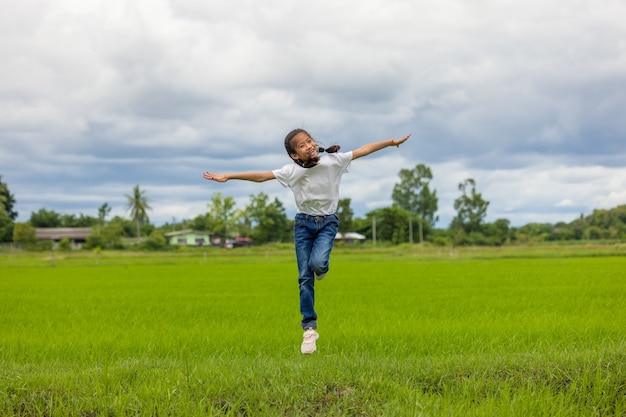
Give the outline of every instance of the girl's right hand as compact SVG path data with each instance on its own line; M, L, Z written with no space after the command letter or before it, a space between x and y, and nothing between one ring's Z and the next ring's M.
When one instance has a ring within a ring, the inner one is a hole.
M400 144L402 144L409 139L409 137L413 134L411 133L400 139L393 139L391 143L397 147L399 147Z
M219 182L226 182L228 179L226 175L224 174L216 174L208 172L206 172L202 175L205 179L214 181Z

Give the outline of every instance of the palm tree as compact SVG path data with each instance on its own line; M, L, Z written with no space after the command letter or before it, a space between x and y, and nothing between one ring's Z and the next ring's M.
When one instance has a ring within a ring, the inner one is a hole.
M125 197L127 198L128 202L126 206L126 210L130 211L130 214L136 225L137 237L141 237L140 234L140 224L145 221L147 222L149 219L147 214L147 210L152 210L148 203L149 199L145 195L145 191L141 191L138 184L133 189L133 196L126 194Z

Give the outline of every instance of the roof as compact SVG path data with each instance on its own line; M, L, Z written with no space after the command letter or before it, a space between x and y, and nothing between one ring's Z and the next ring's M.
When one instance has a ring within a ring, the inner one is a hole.
M59 240L65 238L72 240L84 240L92 233L92 228L88 227L83 228L35 228L35 235L37 239L46 240Z
M335 239L354 240L363 240L367 237L363 235L355 232L348 232L346 233L337 233L335 237Z
M163 236L168 237L170 237L183 235L192 234L205 235L209 235L211 234L207 231L198 231L190 229L184 229L186 230L175 231L167 233Z

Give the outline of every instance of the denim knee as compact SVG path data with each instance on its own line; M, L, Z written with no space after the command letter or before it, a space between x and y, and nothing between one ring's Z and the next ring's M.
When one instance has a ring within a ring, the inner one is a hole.
M309 264L309 268L317 274L319 275L327 272L329 268L329 263L328 259L320 258L314 258L316 259L311 259Z

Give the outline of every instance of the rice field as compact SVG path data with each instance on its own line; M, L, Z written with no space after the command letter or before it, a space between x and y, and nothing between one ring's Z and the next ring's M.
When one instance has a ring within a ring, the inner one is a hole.
M395 249L377 252L338 250L333 255L329 276L316 285L316 304L319 316L318 354L303 357L299 351L302 334L299 324L297 270L291 252L238 252L244 255L194 254L71 256L38 255L27 258L3 254L0 260L0 416L505 416L626 416L626 257L604 251L579 251L538 256L536 252L417 253Z

